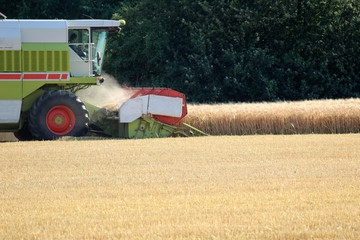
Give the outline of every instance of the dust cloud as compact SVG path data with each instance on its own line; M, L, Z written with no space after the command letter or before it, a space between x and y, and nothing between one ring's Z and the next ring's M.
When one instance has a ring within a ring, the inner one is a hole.
M132 94L131 91L128 91L121 87L117 80L113 77L107 74L102 74L102 76L105 80L101 86L92 86L86 89L78 91L77 95L84 101L99 107L117 108L124 102L130 98Z

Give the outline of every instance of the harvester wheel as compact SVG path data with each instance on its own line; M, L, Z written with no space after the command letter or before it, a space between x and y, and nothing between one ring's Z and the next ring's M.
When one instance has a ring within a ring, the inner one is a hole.
M47 92L37 99L30 111L29 122L29 130L36 139L41 139L48 140L57 139L63 136L83 136L88 132L89 114L84 104L75 94L62 90L52 90L54 91Z
M20 130L16 132L14 132L14 135L18 140L23 141L29 141L33 139L33 137L29 129L28 122L26 121Z

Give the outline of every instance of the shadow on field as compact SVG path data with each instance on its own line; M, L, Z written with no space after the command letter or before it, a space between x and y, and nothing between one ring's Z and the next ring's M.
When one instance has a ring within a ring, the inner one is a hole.
M109 140L120 139L118 138L104 137L96 136L92 136L76 137L67 136L60 138L55 141L88 141L101 140L99 141L104 140Z
M5 132L7 133L0 133L0 143L3 142L17 142L18 140L14 135L13 133L9 133Z
M99 141L104 140L108 140L117 139L115 138L106 137L94 136L74 137L69 136L65 136L55 141L90 141L99 140ZM0 133L0 143L15 142L27 142L25 141L20 141L15 137L13 133ZM36 141L35 139L34 141Z

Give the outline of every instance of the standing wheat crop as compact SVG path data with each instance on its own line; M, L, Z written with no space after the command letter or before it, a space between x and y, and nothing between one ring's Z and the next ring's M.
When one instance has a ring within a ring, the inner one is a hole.
M358 133L360 129L360 99L348 99L344 100L321 100L290 102L260 103L241 103L189 105L189 114L183 121L210 134L215 135L237 135L260 134L298 134L321 133Z

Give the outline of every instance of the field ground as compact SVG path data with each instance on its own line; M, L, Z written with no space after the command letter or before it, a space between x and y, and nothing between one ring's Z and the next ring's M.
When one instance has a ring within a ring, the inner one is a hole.
M133 140L85 140L21 142L0 143L0 239L234 239L360 239L360 134L343 135L289 135L235 136Z

